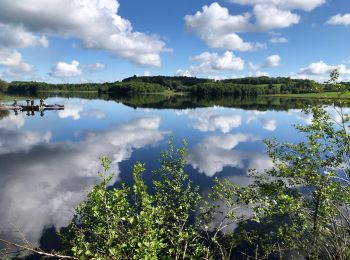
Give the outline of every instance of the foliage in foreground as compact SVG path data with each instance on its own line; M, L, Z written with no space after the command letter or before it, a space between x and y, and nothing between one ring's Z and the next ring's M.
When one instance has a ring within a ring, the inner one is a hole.
M134 166L133 173L134 186L130 187L125 184L120 188L106 189L112 176L105 176L110 167L110 161L106 158L102 158L102 165L106 172L102 176L102 183L94 187L87 200L79 206L70 228L70 234L66 238L74 255L80 259L146 259L167 258L184 259L190 256L198 258L207 254L200 241L200 231L197 226L191 224L190 220L193 216L201 200L198 189L194 187L188 177L184 172L186 148L175 149L171 143L168 151L161 153L161 168L156 171L152 186L154 190L152 195L142 178L144 170L144 164L138 163Z
M227 180L218 180L207 198L203 198L197 187L193 187L188 175L184 172L186 148L175 149L171 141L169 150L162 153L160 169L156 171L152 186L148 187L142 179L144 165L139 163L135 165L133 170L134 186L130 187L124 184L121 188L106 189L111 177L106 175L110 167L108 158L102 158L102 163L106 172L102 175L102 182L93 189L87 200L80 205L70 228L70 233L66 238L73 254L80 259L180 259L193 258L198 259L267 258L350 259L350 178L349 174L350 138L348 133L349 117L338 108L334 108L338 113L336 122L322 106L315 106L304 111L314 118L309 126L295 126L305 138L305 142L280 144L274 140L267 141L268 152L274 164L273 168L261 173L251 171L253 183L247 187L240 187ZM332 82L336 88L337 72L332 74Z

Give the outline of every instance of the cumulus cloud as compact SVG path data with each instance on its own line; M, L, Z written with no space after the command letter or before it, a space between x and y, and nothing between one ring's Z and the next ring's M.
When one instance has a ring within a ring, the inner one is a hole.
M68 78L80 76L82 74L82 70L79 67L79 62L75 60L74 60L70 63L62 62L58 62L55 66L51 68L51 72L49 74L50 76L58 78Z
M23 75L25 75L32 74L34 70L34 66L24 62L22 58L22 54L16 50L10 51L12 50L6 49L0 49L0 67L6 67L5 71L1 72L0 76L4 78L12 78L19 77Z
M350 13L346 13L348 14L338 14L330 18L327 22L327 24L338 25L350 25Z
M312 63L308 66L304 68L302 68L296 73L291 73L291 77L295 78L306 79L310 79L315 80L321 82L327 81L329 78L329 74L332 70L337 69L339 70L340 74L340 79L343 80L350 80L350 68L343 64L335 65L330 65L326 64L323 60L318 62Z
M215 52L213 53L208 52L204 52L190 59L197 62L200 64L190 66L190 68L186 70L181 70L176 71L176 76L185 76L189 77L193 75L202 74L209 74L214 73L220 71L240 71L244 69L245 63L243 59L235 56L233 52L227 51L221 55Z
M246 51L253 50L262 46L254 43L246 42L236 33L247 32L266 31L276 29L290 27L300 22L300 16L292 11L299 10L310 11L319 6L325 3L325 0L315 0L307 1L293 0L289 1L281 0L232 0L231 2L236 4L249 5L253 6L252 11L236 15L231 15L228 9L215 2L208 6L203 6L201 11L197 11L194 15L186 15L185 20L186 28L190 31L195 33L209 46L213 48ZM285 39L276 39L273 41L285 41Z
M267 57L263 66L264 67L278 67L280 65L280 61L281 59L279 55L272 55Z
M105 155L111 158L116 181L119 174L119 163L129 158L134 150L156 143L163 139L163 133L159 130L160 124L160 117L145 117L128 122L112 128L106 131L89 132L85 134L83 140L77 142L47 143L40 138L31 138L31 144L27 139L29 132L24 132L17 129L12 130L0 131L0 140L8 139L12 141L11 149L1 149L0 160L1 169L0 176L0 208L5 210L0 210L0 232L3 237L11 238L15 233L11 231L11 222L22 232L26 238L34 243L38 242L44 229L52 226L59 228L66 226L70 221L74 207L85 198L88 187L94 184L99 180L97 174L100 169L99 156ZM25 152L22 148L27 147Z
M247 13L240 15L233 16L229 14L229 10L221 6L216 1L209 6L203 6L202 11L198 11L195 15L189 15L185 16L186 28L190 31L194 32L212 48L246 51L254 49L254 45L252 43L246 42L235 33L245 31L251 26L249 22L251 15Z
M253 11L256 18L256 22L259 30L265 31L277 28L286 28L299 23L300 19L301 18L297 15L288 10L282 10L277 8L276 6L262 5L259 4L254 7Z
M228 51L227 51L220 56L218 53L214 53L204 52L194 57L193 60L198 61L200 64L198 68L210 72L210 71L227 70L243 70L244 68L244 60L240 58L235 56L232 52Z
M178 69L175 74L175 76L188 77L192 77L191 72L188 70Z
M6 50L2 49L4 50L0 50L0 65L8 67L14 67L19 65L22 61L22 55L17 51L10 51Z
M269 73L267 72L260 71L260 69L265 68L269 68L276 67L280 66L280 62L281 58L280 56L275 54L276 55L273 55L266 57L265 62L261 64L256 64L252 62L249 62L248 64L250 69L254 70L258 70L255 72L251 72L250 71L249 76L258 76L256 77L265 76L269 76Z
M82 0L51 0L49 3L44 0L29 0L24 4L19 0L10 1L0 0L0 23L17 28L21 28L22 32L21 35L27 35L27 39L35 37L34 35L49 35L61 37L72 37L80 39L82 48L93 49L103 49L119 57L127 59L139 65L156 66L160 66L161 62L160 53L166 51L165 44L158 36L135 31L132 26L130 21L118 15L119 3L115 0ZM23 40L21 44L27 41Z
M5 48L30 47L35 46L37 42L35 36L30 33L27 32L23 27L24 26L15 26L7 25L0 23L0 47Z

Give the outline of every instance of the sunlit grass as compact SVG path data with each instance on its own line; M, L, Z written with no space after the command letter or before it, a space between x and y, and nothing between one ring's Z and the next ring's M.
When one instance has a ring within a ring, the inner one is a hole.
M312 93L294 94L282 94L270 95L272 96L279 97L298 98L304 98L323 99L339 99L337 98L344 99L350 99L350 91L345 92L340 94L337 92L330 92Z

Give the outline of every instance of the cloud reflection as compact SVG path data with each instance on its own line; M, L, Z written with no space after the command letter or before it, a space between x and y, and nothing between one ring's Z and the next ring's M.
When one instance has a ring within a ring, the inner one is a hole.
M67 104L66 106L65 104L65 109L63 110L58 111L58 114L59 118L63 119L66 118L71 118L76 121L77 120L79 120L81 116L81 112L83 111L83 106L82 106L75 104Z
M260 122L263 128L264 129L272 132L276 130L277 128L277 121L273 119L268 118L264 118L264 116L266 113L267 112L258 111L254 111L252 112L248 112L249 115L247 120L246 123L248 124L252 122L256 121Z
M217 173L221 172L226 167L233 167L247 170L251 168L254 168L258 170L262 170L272 165L268 157L264 154L253 152L246 152L236 151L233 149L241 143L248 142L252 142L258 140L257 138L251 135L243 134L236 134L232 135L225 135L211 136L207 137L192 150L188 156L188 161L192 166L193 168L206 175L212 177Z
M226 133L230 132L234 128L238 128L242 123L242 116L235 114L231 115L219 114L214 110L219 108L207 110L187 110L176 113L179 114L184 114L189 116L189 118L193 118L197 121L190 125L195 129L196 129L202 132L212 132L218 130L222 132L222 133Z
M25 124L25 117L22 113L16 116L15 114L11 113L9 116L5 117L0 120L0 128L3 129L7 129L22 128Z
M38 242L45 227L54 226L59 228L67 225L72 217L72 210L78 202L85 198L87 187L96 183L97 179L97 173L100 168L98 157L102 155L108 155L112 160L113 168L116 172L116 179L118 178L119 170L118 165L121 161L129 159L133 150L158 142L163 139L164 134L160 130L160 117L148 117L138 119L102 132L88 132L81 142L50 143L43 145L40 141L27 142L29 132L20 132L16 130L0 130L0 140L9 139L14 148L0 155L0 163L1 167L0 176L0 233L12 236L11 223L17 226L26 237L34 242ZM25 151L20 147L26 147Z

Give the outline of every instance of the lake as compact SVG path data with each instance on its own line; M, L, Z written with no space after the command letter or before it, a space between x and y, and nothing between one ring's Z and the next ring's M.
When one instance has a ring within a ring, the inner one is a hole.
M272 165L262 140L275 137L279 141L295 142L301 140L292 124L307 124L312 119L301 111L302 102L281 99L237 100L226 98L215 100L194 100L184 97L172 97L142 96L134 98L99 98L87 95L79 97L45 97L48 104L65 104L65 110L31 114L0 111L0 237L12 240L24 237L35 244L40 244L45 248L55 247L54 230L67 226L71 219L75 206L85 198L90 187L98 182L98 171L101 170L99 157L106 154L113 162L114 183L131 181L131 170L134 163L138 161L146 163L145 179L149 181L149 173L158 166L158 159L161 151L167 148L168 139L173 136L175 145L181 145L181 140L187 139L189 149L187 171L204 194L212 186L214 178L228 178L240 185L247 185L250 181L247 175L249 169L263 170Z

